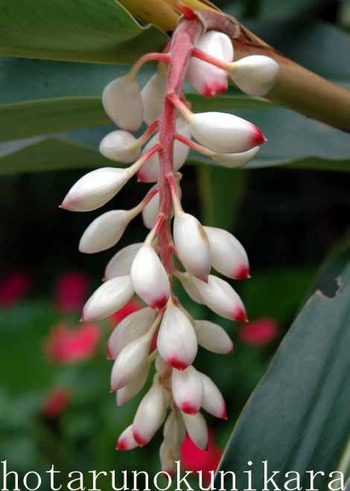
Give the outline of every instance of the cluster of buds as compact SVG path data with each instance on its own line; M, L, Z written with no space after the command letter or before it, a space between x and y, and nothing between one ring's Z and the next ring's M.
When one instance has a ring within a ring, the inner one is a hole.
M247 255L242 245L233 235L221 229L203 226L196 218L182 209L180 193L180 169L185 162L191 148L209 156L228 168L242 165L254 156L265 139L260 130L250 122L231 114L217 112L193 113L181 89L186 77L199 94L213 96L227 90L229 76L246 93L259 96L268 93L279 69L274 61L264 56L250 56L234 63L234 49L230 37L222 32L206 29L193 12L181 20L170 43L163 53L151 53L141 58L126 75L111 82L103 91L103 104L106 112L119 128L106 136L100 144L101 154L114 161L133 164L126 168L100 168L85 175L69 191L60 207L74 211L88 211L97 209L113 198L133 175L137 175L139 182L154 183L142 201L132 209L108 211L93 221L83 234L79 248L82 253L96 253L116 246L131 219L142 212L144 225L150 230L144 242L130 245L118 251L107 264L104 281L83 307L83 321L91 322L108 317L123 306L136 294L148 305L124 318L111 335L108 344L108 357L114 361L111 377L111 389L116 392L117 406L124 405L143 389L154 361L155 373L151 387L141 401L131 425L119 437L116 447L122 451L146 445L165 421L160 456L163 471L173 473L182 442L187 434L199 448L205 449L208 442L208 430L200 408L219 418L226 418L225 401L213 380L193 367L199 345L211 352L225 354L232 352L234 343L220 326L206 320L194 320L173 293L172 284L174 277L180 281L187 293L194 301L205 305L217 314L231 320L244 322L248 319L241 299L229 283L210 273L212 268L229 279L241 280L249 277L249 267ZM141 91L136 80L137 72L146 61L158 61L158 70ZM148 127L137 139L133 134L144 122Z

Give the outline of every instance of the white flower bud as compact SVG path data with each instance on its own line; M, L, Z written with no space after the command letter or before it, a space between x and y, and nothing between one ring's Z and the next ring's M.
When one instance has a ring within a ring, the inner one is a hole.
M136 80L132 80L129 75L125 75L109 83L105 88L102 95L102 101L105 111L112 120L122 129L130 131L137 131L141 126L143 118L143 107L140 89Z
M113 331L110 336L107 345L108 357L111 359L115 359L124 347L131 342L145 334L152 325L156 317L156 313L153 309L146 307L130 314L121 321Z
M187 414L195 414L200 410L203 394L203 388L201 378L198 372L193 366L189 366L185 370L181 371L174 369L172 371L171 383L172 385L172 392L175 403L181 411Z
M208 445L208 431L206 422L202 414L198 412L198 413L194 415L190 415L182 413L183 418L187 432L190 438L197 447L203 450L206 450Z
M172 478L175 474L177 469L176 466L176 461L180 459L180 448L172 446L170 440L164 440L160 446L159 454L160 456L161 468L162 472L166 472Z
M100 168L88 173L78 180L72 187L64 199L60 207L67 210L80 212L91 211L101 207L114 197L130 178L127 170L118 168Z
M114 391L120 389L131 382L138 374L145 370L152 337L147 333L131 342L124 347L119 354L114 363L111 374L111 390Z
M197 288L204 303L213 311L219 315L226 318L242 322L247 321L247 315L243 304L240 298L233 288L225 281L211 274L208 279L208 284L193 277L193 280Z
M165 311L159 331L157 341L157 346L160 354L164 360L175 368L182 370L192 364L196 356L198 347L196 335L193 327L190 321L183 311L173 305L169 305Z
M106 267L104 276L106 280L110 279L116 276L121 276L130 274L131 266L136 254L139 250L142 247L143 243L137 243L129 245L123 248L119 251L111 258Z
M232 114L217 112L206 112L204 113L193 113L190 117L189 124L193 137L203 145L212 150L221 153L227 153L244 152L267 141L261 131L253 124L239 117Z
M124 451L131 450L137 447L138 447L138 445L134 439L132 429L132 425L131 425L125 429L119 437L117 442L116 449L119 450Z
M138 180L142 182L157 182L159 178L159 172L160 166L159 157L159 153L155 153L141 168L138 174ZM173 157L174 171L178 171L184 164L189 154L189 147L176 140L174 143L173 152ZM191 138L191 133L187 122L181 117L176 121L176 129L178 133L189 139ZM148 150L153 146L159 142L159 135L157 134L144 146L144 151Z
M203 386L203 394L202 407L210 414L218 418L227 419L227 415L226 406L224 399L220 391L216 385L206 374L200 373L201 378Z
M170 442L173 447L180 447L186 435L186 431L183 420L179 412L172 410L169 415L164 424L163 431L163 435L166 440Z
M129 210L112 210L101 215L92 222L85 231L80 240L79 247L80 252L91 254L106 250L116 245L122 236L128 224L133 217Z
M184 423L182 418L178 412L172 411L165 422L163 432L164 439L160 448L160 458L162 471L168 472L170 475L174 475L176 471L176 466L175 462L180 459L180 448L186 434Z
M226 92L228 85L228 73L224 70L197 58L192 57L189 64L187 76L192 86L202 95L208 97L212 97L220 93ZM234 53L232 42L226 34L214 30L208 31L201 35L196 44L196 48L207 54L225 62L232 62Z
M147 445L163 422L165 415L165 403L163 389L158 385L153 385L142 400L137 410L133 423L133 435L136 442L141 446Z
M240 280L249 278L249 261L245 250L239 241L231 234L225 230L212 227L204 227L206 233L209 241L211 261L213 267L222 274L230 278Z
M210 252L208 240L204 229L198 220L190 214L181 212L175 215L173 229L174 241L178 256L186 270L193 275L203 280L207 280L211 265L210 262Z
M142 213L143 222L146 227L150 229L152 229L156 222L158 216L159 210L159 193L157 193L147 204L143 210Z
M168 276L157 254L151 246L144 244L137 253L131 267L131 280L135 291L148 305L157 310L163 308L170 296L170 284Z
M106 135L100 143L99 149L101 154L105 157L111 160L123 163L131 163L137 160L141 153L141 147L138 143L137 139L129 132L122 130L116 130Z
M154 121L158 119L161 113L163 105L166 89L166 75L159 71L151 77L143 88L141 92L142 99L143 103L144 111L143 120L149 125Z
M130 300L134 293L132 286L131 281L129 276L120 276L107 281L100 286L87 301L83 308L82 319L85 322L89 322L105 318L113 314L120 309Z
M272 88L276 80L277 75L279 71L279 65L275 60L267 56L261 55L252 55L241 59L234 64L230 76L237 86L245 93L252 96L264 96L268 94Z
M179 276L182 286L185 290L189 297L194 301L200 304L204 303L201 298L198 290L193 280L192 276L186 273L182 273L181 276Z
M253 159L258 152L261 146L257 146L245 152L237 153L225 153L212 155L211 157L225 167L230 168L234 168L239 167L244 165L252 159Z
M118 407L125 405L128 402L135 396L136 396L143 387L148 377L149 369L151 364L147 362L142 371L135 376L130 382L123 387L116 391L116 403Z
M196 332L197 338L199 345L212 352L220 354L227 354L233 352L233 344L230 338L227 334L225 330L216 324L212 322L206 320L194 321L194 327Z

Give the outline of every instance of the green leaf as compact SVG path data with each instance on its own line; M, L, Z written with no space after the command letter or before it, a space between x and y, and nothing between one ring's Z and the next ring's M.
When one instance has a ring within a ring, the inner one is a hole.
M50 100L44 100L10 104L0 106L0 141L25 138L33 136L61 131L66 131L77 128L104 124L108 124L110 121L103 111L100 98L86 97L79 98L65 98Z
M316 477L317 489L328 490L329 473L340 468L348 468L349 456L346 452L350 434L350 386L348 382L349 373L350 317L350 265L343 269L339 282L339 289L334 297L330 298L318 291L309 300L282 343L270 368L248 402L237 424L220 465L220 470L235 472L237 477L237 489L247 488L247 475L243 472L252 469L255 489L264 489L263 461L267 461L269 471L280 471L274 480L284 490L285 472L296 471L301 475L301 488L310 489L307 470L322 471L325 475ZM226 476L224 489L230 489L230 477ZM253 466L248 466L247 461L253 461ZM217 486L220 480L217 474Z
M131 63L139 56L147 52L161 49L168 38L155 27L141 27L128 12L124 7L112 0L61 0L57 2L18 0L14 2L2 1L0 5L0 55L67 61L84 61L102 63Z
M242 172L236 172L232 173L230 169L206 166L198 166L197 170L198 182L198 189L201 206L202 221L208 226L212 226L232 230L234 221L237 216L238 209L245 190L246 178L246 173Z
M0 174L7 174L23 172L27 172L68 169L77 168L89 168L101 166L110 166L110 161L101 156L96 148L74 142L56 138L49 138L45 139L35 139L27 141L14 142L13 147L9 147L7 152L0 154Z
M0 141L5 141L58 132L110 123L110 119L106 115L102 106L100 97L63 97L61 98L36 100L0 105ZM218 107L235 107L239 108L254 107L265 107L267 103L253 98L236 96L228 96L218 100ZM198 96L191 94L189 98L195 110L210 109L209 105Z

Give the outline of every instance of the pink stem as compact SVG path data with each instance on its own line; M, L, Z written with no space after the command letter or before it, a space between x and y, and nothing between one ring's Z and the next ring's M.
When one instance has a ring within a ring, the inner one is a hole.
M226 71L230 71L230 64L226 62L219 60L219 59L209 55L202 51L196 48L194 48L192 52L192 56L211 64Z
M140 58L138 60L133 66L130 72L131 74L135 76L144 64L151 61L165 62L169 62L169 54L167 53L162 53L152 52L154 53L150 53L146 54Z
M161 147L159 153L160 166L159 187L160 203L159 214L165 216L158 233L158 242L161 259L170 279L174 268L172 250L168 247L172 242L170 225L172 210L172 198L169 184L169 180L175 179L173 165L173 147L176 131L176 108L172 102L166 96L160 120L159 139ZM180 97L189 61L196 41L204 28L198 20L183 21L179 24L174 34L170 49L169 71L167 79L166 90L167 94L172 93Z
M193 141L180 134L176 133L175 138L182 143L186 145L196 151L202 154L209 156L213 155L216 152L211 151L205 147L201 145L200 145Z

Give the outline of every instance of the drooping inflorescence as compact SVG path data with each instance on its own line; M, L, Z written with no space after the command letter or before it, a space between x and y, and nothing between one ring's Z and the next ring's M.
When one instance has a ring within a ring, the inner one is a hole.
M266 139L255 125L234 115L220 112L193 113L183 93L183 84L186 78L200 94L210 97L227 90L229 77L244 91L251 95L263 96L271 89L278 71L277 62L265 56L250 56L235 62L233 44L226 33L206 29L196 15L181 20L170 43L163 53L151 53L141 58L128 74L109 83L103 93L103 104L106 112L119 128L106 136L100 143L101 154L113 161L133 164L126 168L107 167L95 170L82 177L69 191L60 207L73 211L90 211L101 207L115 196L133 175L137 175L139 181L154 184L140 203L130 210L112 210L101 215L90 224L81 238L79 248L83 253L95 253L115 246L134 217L142 213L144 224L150 230L144 242L130 245L118 251L107 264L104 282L84 305L82 319L88 322L106 318L122 307L136 294L148 305L124 318L112 333L108 342L108 357L114 361L111 377L111 389L116 392L117 406L124 405L142 390L154 361L155 371L152 385L141 401L131 424L118 438L117 449L124 450L146 445L165 421L160 452L162 470L172 474L186 433L198 447L205 449L208 441L208 430L201 409L219 418L226 418L225 402L218 388L212 380L193 366L199 345L212 352L225 354L233 351L232 341L221 327L209 321L193 319L173 293L172 281L175 276L193 300L207 306L220 316L237 321L247 321L243 302L230 284L211 272L212 268L229 279L242 280L249 277L249 266L246 252L238 240L227 231L202 225L197 219L182 209L179 169L184 165L191 147L227 167L238 167L254 157ZM146 61L158 60L158 69L141 91L136 80L137 71ZM142 136L137 138L132 134L144 124L148 125Z

